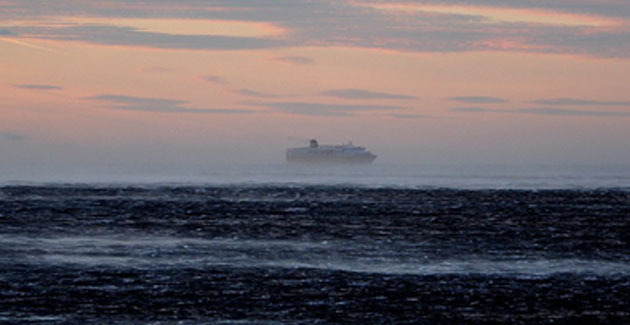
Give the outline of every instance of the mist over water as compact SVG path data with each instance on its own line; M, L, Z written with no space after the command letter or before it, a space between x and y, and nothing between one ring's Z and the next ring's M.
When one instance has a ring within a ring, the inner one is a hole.
M166 184L231 185L339 185L408 188L513 189L563 189L624 188L630 187L630 166L617 165L502 165L426 164L404 164L382 163L377 162L370 165L330 165L273 163L195 164L178 164L156 163L141 165L127 165L123 164L102 166L97 165L76 167L68 166L46 167L42 166L25 170L0 166L0 184L45 183Z

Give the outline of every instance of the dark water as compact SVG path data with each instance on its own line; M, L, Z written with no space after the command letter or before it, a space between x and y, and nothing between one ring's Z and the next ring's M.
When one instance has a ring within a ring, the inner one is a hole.
M259 186L188 187L132 186L7 186L0 188L0 323L25 323L253 323L573 323L578 322L627 323L630 318L630 190L548 190L544 191L375 189L355 187L295 186Z

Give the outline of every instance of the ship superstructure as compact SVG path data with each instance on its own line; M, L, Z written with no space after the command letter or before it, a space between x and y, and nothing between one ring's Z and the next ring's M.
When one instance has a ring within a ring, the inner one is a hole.
M316 139L311 139L308 147L291 148L287 149L286 156L288 162L295 163L371 163L377 156L364 148L366 147L355 146L351 143L340 145L319 145Z

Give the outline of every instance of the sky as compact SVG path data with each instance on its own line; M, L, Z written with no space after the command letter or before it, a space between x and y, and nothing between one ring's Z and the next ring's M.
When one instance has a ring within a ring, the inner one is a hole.
M226 0L86 1L67 0L47 1L0 0L0 168L6 171L118 165L262 163L284 162L284 149L304 145L306 139L317 138L320 143L344 143L351 140L379 155L376 163L445 164L557 164L630 165L630 2L626 0L433 0L385 1Z

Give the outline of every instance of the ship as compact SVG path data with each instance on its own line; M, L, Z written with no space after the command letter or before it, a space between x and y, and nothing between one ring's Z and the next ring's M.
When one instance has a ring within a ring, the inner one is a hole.
M371 163L376 159L377 155L373 154L365 149L365 147L355 146L351 142L341 145L320 145L316 139L311 139L308 147L289 148L286 152L286 158L288 163L322 163L343 164L350 163L354 164L359 163Z

